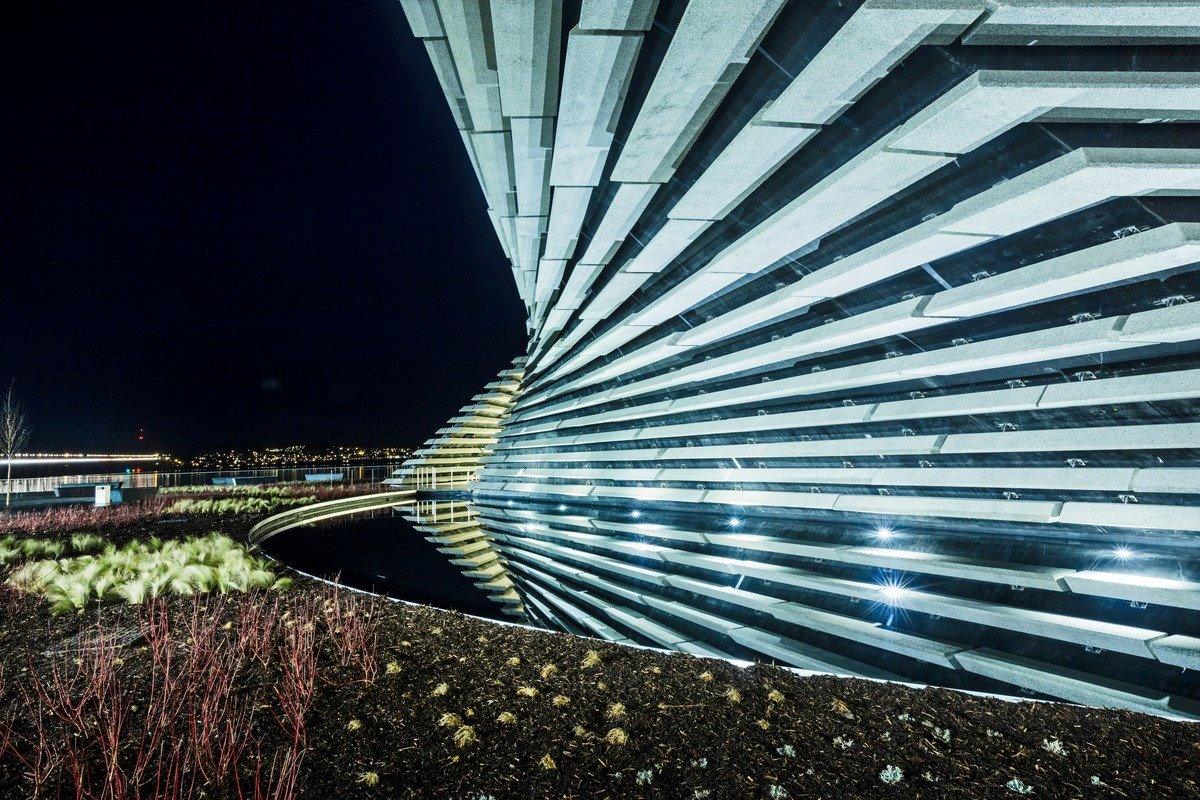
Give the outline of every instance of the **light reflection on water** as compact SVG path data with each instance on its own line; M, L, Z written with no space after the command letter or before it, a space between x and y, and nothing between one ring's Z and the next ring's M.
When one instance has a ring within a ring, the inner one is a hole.
M452 556L439 551L439 544L428 541L406 516L420 524L438 522L452 523L471 520L474 513L465 502L423 501L415 506L392 507L348 515L281 532L265 541L262 546L272 557L304 573L340 582L351 587L403 600L495 619L513 619L502 614L498 605L451 561Z

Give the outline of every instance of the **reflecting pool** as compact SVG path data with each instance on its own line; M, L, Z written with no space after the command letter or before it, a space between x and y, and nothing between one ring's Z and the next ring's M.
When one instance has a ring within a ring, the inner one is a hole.
M345 585L398 599L495 619L506 618L496 603L441 552L437 543L429 541L397 507L383 510L350 515L285 531L266 540L262 546L272 557L304 573L326 579L337 579Z

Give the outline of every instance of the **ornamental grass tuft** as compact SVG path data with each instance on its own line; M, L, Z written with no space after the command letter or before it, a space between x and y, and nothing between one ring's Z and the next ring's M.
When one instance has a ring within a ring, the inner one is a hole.
M271 588L281 590L290 586L290 579L278 579L265 560L252 555L241 545L224 535L215 533L179 541L165 541L152 536L145 542L131 542L120 547L111 544L105 545L100 537L83 533L72 538L70 547L74 552L100 550L64 558L59 557L66 549L65 543L26 539L19 544L21 555L37 554L53 556L18 563L8 575L7 584L20 591L39 595L46 599L55 613L82 612L90 603L123 602L139 605L152 598L167 594L184 596L215 591L221 593ZM13 546L0 541L0 561L13 550Z

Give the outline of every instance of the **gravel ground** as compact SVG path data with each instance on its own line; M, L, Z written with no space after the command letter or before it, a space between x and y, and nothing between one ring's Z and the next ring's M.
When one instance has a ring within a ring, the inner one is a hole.
M131 705L121 736L130 751L150 727L156 669L147 626L159 608L172 626L168 643L180 660L199 648L188 625L207 618L218 647L227 637L231 654L251 641L274 643L271 657L243 659L229 697L253 698L256 757L275 770L289 742L278 690L284 680L289 632L311 625L316 632L314 693L306 709L294 791L280 797L448 798L455 800L522 798L953 798L1200 798L1200 727L1131 712L1096 710L1055 703L1013 703L950 691L830 677L803 677L767 664L744 669L724 662L638 649L470 618L456 613L350 596L301 577L286 595L231 595L223 600L178 598L141 609L115 606L77 616L51 616L43 603L6 590L0 600L0 754L0 797L28 797L33 789L28 768L38 701L30 686L86 670L92 658L78 649L79 638L121 634L117 680ZM159 519L104 532L120 541L149 535L181 536L217 530L242 537L256 519L191 517L165 524ZM230 776L185 793L145 787L127 797L254 797L252 759L244 758ZM42 797L75 796L75 785L64 765L42 786ZM178 707L178 721L201 713L187 702ZM363 639L347 646L347 631ZM104 780L93 777L96 797Z

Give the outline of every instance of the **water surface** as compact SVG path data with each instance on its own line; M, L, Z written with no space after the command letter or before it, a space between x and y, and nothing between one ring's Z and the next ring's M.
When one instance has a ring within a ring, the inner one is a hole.
M441 552L397 512L390 510L347 516L315 525L288 530L275 535L262 544L262 548L278 560L302 572L328 579L339 577L345 585L399 599L496 619L511 619L500 613L500 606L494 602L450 561L451 556Z

